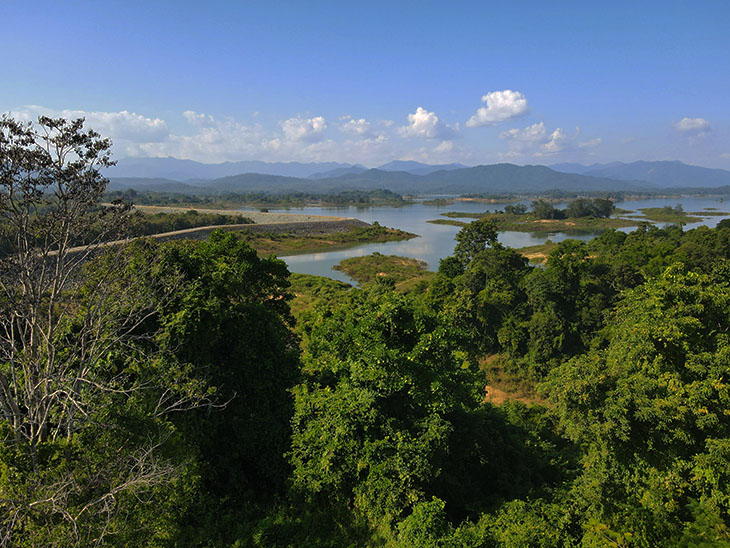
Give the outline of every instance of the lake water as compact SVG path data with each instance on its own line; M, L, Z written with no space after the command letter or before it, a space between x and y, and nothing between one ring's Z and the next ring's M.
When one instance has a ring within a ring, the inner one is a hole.
M402 207L378 207L366 208L348 207L332 208L314 207L294 208L269 211L349 217L353 217L369 223L376 221L382 225L407 231L421 236L407 241L364 244L355 247L327 252L301 254L283 257L292 272L320 275L351 283L351 279L341 272L331 269L345 258L369 255L375 252L387 255L396 255L416 258L426 261L430 270L437 270L440 259L452 254L455 243L454 238L460 227L433 224L426 221L442 218L441 213L452 211L475 213L503 209L505 204L487 204L471 202L455 202L445 206L430 206L419 203ZM682 205L686 212L700 212L709 208L724 211L730 210L730 200L727 204L720 198L681 197L672 199L651 199L617 202L617 207L638 212L639 208ZM516 248L542 244L548 239L556 242L571 238L589 241L601 232L579 233L558 232L548 233L500 232L499 241L508 246ZM685 229L694 228L704 224L713 228L723 217L707 216L699 223L686 224ZM634 228L621 229L629 232ZM555 204L562 208L566 204ZM471 219L459 219L467 222Z

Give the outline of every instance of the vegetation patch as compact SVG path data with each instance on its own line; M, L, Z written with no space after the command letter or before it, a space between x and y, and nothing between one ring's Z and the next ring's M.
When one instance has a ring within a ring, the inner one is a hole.
M495 222L499 231L509 231L539 233L553 232L571 230L603 230L637 226L637 220L618 218L598 218L592 217L556 219L543 219L537 218L531 213L518 214L498 213L488 213L479 215L469 213L449 212L442 215L454 218L469 218L488 219ZM440 219L427 221L436 224L443 224L464 227L467 223L450 219Z
M289 289L294 297L290 303L291 313L299 320L303 313L312 310L320 304L331 306L335 303L344 301L352 286L346 283L326 277L299 273L292 273L289 278L291 285Z
M397 288L406 282L410 282L409 286L418 281L430 279L435 273L426 270L427 263L417 259L392 255L384 255L377 252L363 257L354 257L345 259L333 268L344 272L353 279L360 284L388 280L395 284Z
M252 224L254 220L239 214L225 214L200 212L193 209L184 212L161 212L148 214L136 211L130 216L130 232L133 237L145 236L200 227L211 226L245 224Z
M334 248L346 248L365 243L375 243L406 240L418 237L418 235L397 229L381 226L377 222L367 227L357 227L345 232L333 232L325 234L312 234L278 233L269 232L255 233L243 231L239 233L239 237L243 239L262 255L274 254L280 256L313 252L325 250L330 251Z
M285 193L252 192L242 193L228 193L220 195L191 194L168 192L137 191L131 188L125 191L114 191L104 194L108 201L120 199L142 205L151 205L185 207L203 207L207 209L235 209L247 206L286 207L298 207L311 205L328 206L399 206L414 203L401 195L386 189L362 190L351 190L334 193L297 192Z
M698 212L689 212L688 215L695 216L701 216L705 217L710 216L730 216L730 212L718 211L714 208L706 208L702 211Z
M558 243L553 242L549 239L543 244L520 248L516 250L529 260L532 264L540 264L545 263L549 255L558 247Z
M425 221L434 224L447 225L452 226L463 227L467 225L467 222L459 221L448 219L436 219L432 220Z
M703 221L701 217L694 216L684 211L680 203L673 207L668 205L663 207L645 208L640 209L641 213L649 220L657 222L678 223L691 223ZM707 213L703 213L703 215L707 215Z

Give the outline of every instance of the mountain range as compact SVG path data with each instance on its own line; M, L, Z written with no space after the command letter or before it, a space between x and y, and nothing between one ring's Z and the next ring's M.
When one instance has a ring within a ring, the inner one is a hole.
M332 193L344 190L370 190L382 188L403 194L469 194L532 193L558 190L572 192L605 191L641 192L669 189L707 188L730 185L730 171L692 166L678 162L647 162L596 164L589 166L578 164L557 164L552 166L499 164L470 167L459 164L430 165L412 161L393 161L371 170L359 164L319 163L304 163L228 162L220 164L207 164L171 158L127 158L105 173L111 180L110 191L132 188L136 190L201 194L262 192L267 193Z
M685 164L679 161L638 161L631 163L615 162L604 164L595 164L588 166L566 163L549 166L554 170L563 172L601 177L626 181L634 181L639 180L654 183L664 188L674 188L681 187L686 188L713 187L730 185L730 171L719 169L713 169Z
M321 162L317 163L245 161L208 164L169 157L164 158L144 157L131 157L118 160L117 165L107 169L105 175L111 178L155 178L176 180L181 182L208 180L247 173L304 178L329 178L351 173L363 173L369 169L361 164L348 164L333 162ZM419 162L398 160L380 166L376 169L390 172L401 171L419 175L425 175L436 171L460 169L468 166L454 163L450 164L432 165Z
M497 164L437 171L422 175L401 171L387 171L375 169L314 179L254 173L247 173L203 181L191 181L185 182L156 178L111 178L110 190L123 190L130 188L140 191L156 191L201 194L260 192L274 194L297 192L318 193L335 193L344 190L362 190L387 189L401 194L418 195L430 194L525 193L559 190L578 192L610 190L623 191L642 191L654 190L655 186L649 183L622 181L585 175L559 172L544 166L519 166L511 164Z

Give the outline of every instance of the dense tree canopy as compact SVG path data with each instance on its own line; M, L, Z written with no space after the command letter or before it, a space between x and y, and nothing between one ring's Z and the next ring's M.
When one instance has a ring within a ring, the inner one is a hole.
M160 242L142 238L123 245L104 245L126 229L124 207L102 208L97 204L106 183L97 168L108 163L108 143L78 122L40 119L48 134L3 117L0 138L0 546L442 547L647 548L730 547L730 225L723 220L716 229L642 226L631 233L608 231L590 242L567 240L556 245L544 265L532 267L521 254L498 243L495 225L480 219L457 234L454 255L441 261L438 272L408 286L375 276L360 288L300 275L291 278L282 260L260 256L237 234L216 232L206 241ZM607 200L576 200L563 213L544 200L533 203L534 215L609 216L614 205ZM52 156L55 144L72 152L62 158Z

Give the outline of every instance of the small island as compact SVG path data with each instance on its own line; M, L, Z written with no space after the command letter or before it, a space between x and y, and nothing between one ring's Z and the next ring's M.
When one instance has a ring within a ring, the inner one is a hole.
M442 224L463 227L468 222L456 220L461 218L474 219L489 219L495 223L499 231L512 231L538 233L546 233L560 231L601 230L638 226L639 220L613 217L616 210L612 200L603 198L577 198L564 209L557 208L546 200L533 201L530 208L523 204L508 205L502 210L479 214L459 212L448 212L441 215L448 218L427 221L434 224Z

